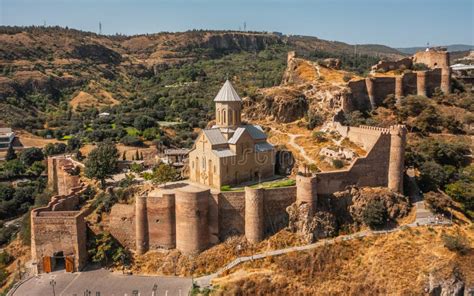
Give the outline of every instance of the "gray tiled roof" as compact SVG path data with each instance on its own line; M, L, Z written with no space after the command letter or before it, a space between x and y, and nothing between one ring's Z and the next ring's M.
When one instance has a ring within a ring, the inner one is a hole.
M255 150L258 152L263 152L274 149L274 146L271 144L267 142L261 142L263 143L259 143L255 144Z
M233 87L229 80L226 80L226 81L216 96L214 100L214 102L226 102L237 101L239 102L243 101L241 99Z
M212 145L226 144L227 142L227 141L218 128L214 128L216 129L204 129L203 131L209 140Z
M231 144L236 144L238 140L243 133L246 129L242 127L238 127L235 132L231 138L229 139L228 143Z
M243 135L244 131L247 131L254 140L260 140L265 139L267 138L261 127L257 125L245 125L244 127L240 127L236 129L235 133L233 134L232 138L229 139L228 143L231 144L236 144L240 137Z
M222 150L213 150L211 151L215 154L220 158L234 156L236 155L232 150L228 149L224 149Z
M258 140L259 139L265 139L267 138L265 133L264 133L262 128L258 125L246 125L245 127L248 132L249 132L251 137L254 139Z

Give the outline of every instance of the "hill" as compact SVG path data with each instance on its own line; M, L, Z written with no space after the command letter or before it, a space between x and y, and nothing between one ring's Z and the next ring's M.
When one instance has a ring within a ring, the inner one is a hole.
M286 62L286 53L290 50L295 50L301 55L309 58L338 57L343 61L342 67L354 71L363 72L380 57L391 59L402 56L397 50L380 45L358 45L355 57L353 45L304 36L284 36L277 34L260 32L210 31L195 31L127 36L107 36L59 27L0 27L0 111L3 115L0 124L12 126L43 137L48 135L60 139L69 136L77 135L85 141L100 141L108 138L119 140L124 136L136 117L142 115L161 121L182 122L181 131L176 140L165 140L180 146L190 146L194 128L201 127L213 116L212 98L226 77L231 78L243 97L253 93L259 88L279 85ZM108 112L112 116L105 122L96 119L98 112Z
M460 44L454 44L450 45L444 45L440 47L446 47L450 52L465 51L469 51L474 49L474 45ZM426 49L426 46L419 46L417 47L416 47L396 48L396 50L406 54L413 54L419 51L422 51Z

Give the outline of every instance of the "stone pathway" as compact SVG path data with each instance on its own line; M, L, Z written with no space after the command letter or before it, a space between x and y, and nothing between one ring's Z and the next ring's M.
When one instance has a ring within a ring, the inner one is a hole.
M296 134L286 133L276 129L272 127L271 130L277 133L286 135L290 138L288 144L290 145L298 151L299 155L301 155L305 161L309 164L314 164L315 162L314 160L309 157L303 147L302 147L295 142L296 137L300 137L304 135Z

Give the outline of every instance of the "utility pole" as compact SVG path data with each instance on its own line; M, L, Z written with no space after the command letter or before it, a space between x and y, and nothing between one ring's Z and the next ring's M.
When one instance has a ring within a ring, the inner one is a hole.
M102 33L102 25L100 21L99 23L99 35L103 34Z
M246 31L246 25L247 27L245 20L243 25L244 27L244 31Z

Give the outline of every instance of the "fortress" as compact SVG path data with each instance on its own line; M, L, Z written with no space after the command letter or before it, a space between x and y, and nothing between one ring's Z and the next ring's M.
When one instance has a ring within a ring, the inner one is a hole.
M388 129L364 126L356 127L343 126L335 121L332 128L351 141L363 147L367 152L366 156L356 158L348 168L336 171L318 173L310 175L296 175L296 186L268 189L253 187L246 187L242 190L230 191L222 191L197 178L198 183L184 182L182 186L175 184L168 188L159 188L143 196L137 196L134 204L116 204L112 207L106 227L114 238L124 246L138 254L143 254L149 250L170 249L176 248L185 254L196 254L234 235L244 235L250 243L257 243L288 225L287 207L295 202L309 204L312 211L318 211L318 198L328 196L349 186L383 186L397 192L403 192L404 156L407 129L399 124ZM48 159L48 173L50 186L58 191L59 195L53 197L48 206L33 210L31 216L31 244L32 256L38 267L38 272L51 272L61 260L65 261L67 271L81 270L87 261L86 240L87 227L83 218L91 212L89 208L78 210L83 189L77 176L71 175L75 162L67 157L54 157ZM241 136L245 135L248 143L259 145L265 139L252 137L252 132L243 128ZM256 163L250 166L257 171L268 166L264 161L262 166ZM232 134L222 136L226 139L233 139L237 130ZM273 167L267 171L273 175ZM270 155L274 155L273 146ZM225 122L225 115L220 115ZM264 132L257 128L259 134ZM199 145L199 137L195 145Z
M438 87L443 93L447 94L451 92L451 72L449 58L449 52L442 49L427 49L426 51L418 52L412 57L393 62L382 61L372 67L373 72L383 73L394 70L404 71L403 73L392 76L376 75L372 75L364 79L347 82L350 90L350 96L343 106L344 111L351 111L355 109L374 108L381 105L384 99L389 95L393 94L396 99L409 95L416 95L430 97ZM414 64L424 64L429 70L406 71L412 68Z
M308 203L316 211L318 196L328 196L335 192L344 190L348 186L356 186L387 187L396 192L403 192L404 155L406 139L406 127L397 125L388 129L372 127L347 127L335 122L334 127L341 135L362 146L368 151L365 157L356 158L349 168L343 170L319 173L309 176L297 175L296 186L271 189L245 187L245 191L221 191L195 187L191 190L187 189L177 189L172 193L151 192L147 197L137 197L135 206L120 204L112 208L109 225L111 234L127 247L141 253L151 250L176 248L187 254L197 253L233 235L245 235L250 242L258 242L288 225L286 208L296 201ZM135 232L135 237L129 234Z

